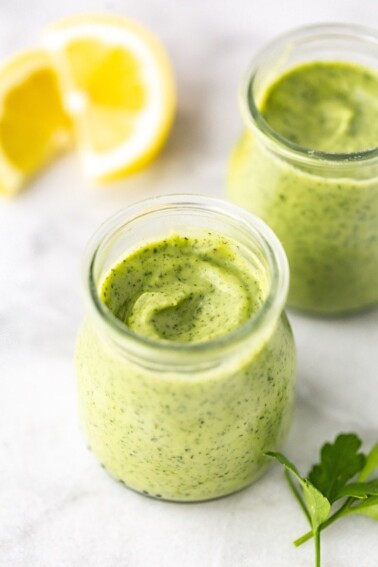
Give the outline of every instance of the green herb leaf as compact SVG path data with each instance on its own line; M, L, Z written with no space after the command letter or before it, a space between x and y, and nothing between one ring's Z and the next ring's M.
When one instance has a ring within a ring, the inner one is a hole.
M285 468L285 475L293 494L297 500L310 523L311 530L296 540L293 545L300 546L313 537L315 545L315 567L320 567L321 561L320 540L321 532L336 521L348 515L359 514L367 516L378 521L378 478L365 482L378 466L378 442L372 449L367 457L362 453L358 452L361 446L361 441L356 434L340 434L333 443L325 443L321 450L321 461L311 469L308 478L303 478L294 464L279 452L266 453L280 462ZM336 510L331 514L333 502L344 497L342 504L335 506ZM351 480L357 476L357 481L346 484Z
M378 521L378 496L371 496L358 505L352 507L348 509L348 514L360 514L371 517L373 519Z
M338 436L333 444L327 443L321 448L321 459L320 463L314 466L310 472L308 478L312 485L320 491L327 499L331 504L337 499L340 492L347 482L363 469L367 458L361 453L357 453L362 443L359 437L354 434L342 434Z
M328 517L331 509L331 505L327 498L316 488L306 479L303 482L304 498L307 504L311 517L313 530L317 531L320 526Z
M375 479L369 482L362 482L352 483L345 486L341 489L338 495L338 498L347 497L352 497L358 499L364 499L370 496L378 496L378 479Z
M295 477L302 480L302 478L295 465L285 457L282 453L276 452L267 452L266 454L277 460L293 473Z
M376 443L367 456L365 465L361 471L358 478L359 481L365 481L375 470L378 466L378 443Z
M313 530L315 532L319 529L320 525L328 518L331 508L330 502L328 500L310 481L302 477L293 463L280 453L270 452L268 455L276 459L282 464L292 473L299 483L303 491L303 495L307 508Z

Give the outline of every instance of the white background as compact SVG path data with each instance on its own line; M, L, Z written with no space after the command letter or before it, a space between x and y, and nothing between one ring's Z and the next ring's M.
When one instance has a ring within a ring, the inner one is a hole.
M141 198L159 193L192 192L223 196L228 154L242 126L236 103L237 83L256 50L279 33L308 22L341 21L378 26L378 0L276 0L244 1L64 0L0 0L0 57L36 43L42 26L63 15L96 9L123 13L148 25L166 44L176 70L179 100L178 115L169 143L157 161L145 172L112 187L95 188L84 185L75 155L67 155L47 170L17 199L0 203L0 567L274 567L309 567L314 563L311 543L296 550L290 542L307 530L305 521L288 491L280 467L273 467L260 482L239 494L210 503L183 506L150 500L131 492L109 478L88 451L78 422L72 357L75 335L82 313L79 295L78 273L83 246L97 225L114 211ZM342 431L357 431L369 447L378 439L378 310L336 320L311 319L290 313L298 349L298 391L295 418L285 451L305 473L315 459L320 445ZM358 516L331 527L323 537L324 567L378 567L378 524Z

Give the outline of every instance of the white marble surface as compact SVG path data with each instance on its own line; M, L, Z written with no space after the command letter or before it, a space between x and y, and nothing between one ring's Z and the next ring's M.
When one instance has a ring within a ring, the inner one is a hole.
M306 530L306 524L287 489L281 470L276 466L256 485L227 499L196 505L179 505L150 500L128 491L108 477L89 452L78 423L72 357L76 329L82 316L78 287L78 272L82 248L95 227L112 212L142 197L165 192L197 192L222 196L227 156L241 126L236 103L237 81L256 49L279 32L312 21L340 20L377 25L377 0L318 0L314 4L303 0L227 1L80 0L67 0L63 3L40 0L0 0L0 57L20 48L33 45L43 24L60 16L91 9L118 11L147 23L166 42L176 69L179 91L178 118L166 150L148 171L112 187L101 189L84 186L75 156L66 156L37 179L19 199L0 203L0 567L279 567L307 567L313 565L313 547L308 544L297 550L290 542ZM290 314L298 348L298 397L294 422L285 450L306 471L324 440L333 438L339 431L358 431L369 446L378 439L378 310L340 320L323 321ZM378 525L361 517L335 525L324 534L324 567L378 567Z

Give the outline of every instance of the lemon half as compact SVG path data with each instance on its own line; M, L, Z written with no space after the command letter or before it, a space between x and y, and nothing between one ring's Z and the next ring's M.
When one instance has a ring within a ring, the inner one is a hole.
M27 180L57 154L68 147L71 142L70 120L63 110L59 92L58 80L46 53L40 50L36 50L18 54L4 62L0 68L0 193L13 194L19 191Z
M148 31L138 24L122 18L102 15L83 15L64 20L49 26L43 36L43 45L48 52L59 75L64 106L73 120L78 148L81 155L85 176L96 181L114 179L142 167L158 153L166 139L172 124L175 108L175 83L169 60L160 42Z

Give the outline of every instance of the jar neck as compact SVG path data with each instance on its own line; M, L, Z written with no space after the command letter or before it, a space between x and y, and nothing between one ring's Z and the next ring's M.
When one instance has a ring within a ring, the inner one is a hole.
M355 176L357 167L360 179L369 178L378 174L378 147L358 152L348 153L333 153L314 150L300 146L283 137L271 127L260 112L262 100L269 86L290 69L302 64L314 61L344 61L356 63L378 70L378 32L369 28L345 24L323 24L302 27L278 38L269 44L253 61L248 72L242 81L239 94L239 100L243 118L247 126L268 149L293 165L306 169L312 172L326 170L328 177Z
M108 220L93 236L86 249L82 266L82 291L86 309L101 336L117 349L118 354L124 356L138 364L156 370L190 372L221 365L261 347L272 333L283 310L288 290L288 270L287 259L280 243L272 232L262 221L238 207L219 200L193 195L170 195L144 201L125 209ZM137 335L112 314L100 298L100 292L104 279L115 265L133 250L145 243L163 239L170 233L195 233L202 230L214 231L235 241L248 262L253 262L254 268L264 281L266 290L261 306L247 321L234 331L217 339L199 343L181 343L169 341L160 341Z

